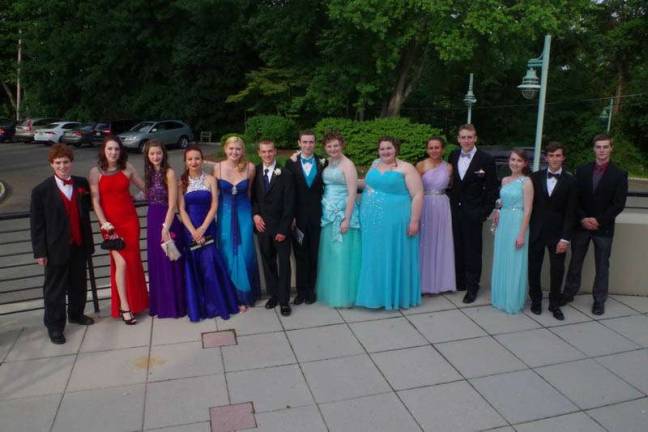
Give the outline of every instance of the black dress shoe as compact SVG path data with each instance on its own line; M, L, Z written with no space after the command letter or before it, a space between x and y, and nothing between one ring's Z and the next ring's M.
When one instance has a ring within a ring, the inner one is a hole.
M601 303L595 302L594 303L592 307L592 314L597 315L603 315L605 311L604 304L605 303Z
M286 317L291 315L291 309L289 305L281 305L280 310L281 315Z
M298 294L293 300L293 305L299 305L303 304L305 300L305 296L301 295L303 294Z
M477 294L472 292L467 292L464 297L463 299L463 303L467 304L471 304L472 303L476 300L477 296Z
M306 296L305 303L310 305L316 302L316 294L312 293Z
M49 337L52 343L55 344L60 345L65 344L66 340L64 335L62 331L60 330L48 330Z
M466 291L466 290L465 286L457 286L456 289L456 291Z
M573 301L574 300L573 296L562 296L560 300L560 306L564 306Z
M542 306L540 302L532 302L530 309L532 313L536 315L540 315L542 312Z
M272 309L276 307L277 303L278 303L276 298L272 297L270 298L269 298L265 304L265 308L268 309Z
M560 321L564 321L565 319L565 317L563 313L560 309L559 307L549 307L549 311L552 312L554 318Z
M88 326L93 324L96 322L92 318L85 315L82 315L78 317L69 317L69 322L72 323L80 325L84 325Z

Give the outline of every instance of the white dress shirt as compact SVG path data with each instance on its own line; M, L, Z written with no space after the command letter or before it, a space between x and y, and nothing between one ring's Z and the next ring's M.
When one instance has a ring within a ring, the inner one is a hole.
M71 199L73 191L73 185L69 184L70 185L65 185L62 180L58 177L54 176L58 188L67 198L69 200Z
M464 154L463 150L460 150L459 158L457 163L459 175L462 181L463 180L470 164L472 159L477 151L477 149L475 145L472 150L469 152L467 158Z
M547 180L547 191L549 196L551 196L556 185L558 180L557 179L553 177L551 178L547 177L546 182ZM556 172L552 172L552 171L548 169L548 173L551 173L556 175L560 175L562 172L562 168L561 168Z
M313 162L304 162L304 158L300 158L301 162L301 166L304 172L306 177L310 175L311 170L312 170L315 159L313 154L311 157L313 160Z
M263 168L264 173L267 168L268 170L268 175L267 173L268 183L270 183L274 174L274 172L276 165L276 159L271 165L267 166L264 163Z

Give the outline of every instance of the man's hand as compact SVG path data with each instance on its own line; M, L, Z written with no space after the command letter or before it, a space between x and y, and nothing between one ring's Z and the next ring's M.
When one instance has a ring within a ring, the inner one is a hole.
M587 217L589 218L583 218L581 221L581 225L587 230L593 231L598 230L599 226L598 222L595 218L591 217Z
M277 235L276 233L274 240L278 242L283 242L286 238L287 237L283 234L278 233Z
M256 230L259 232L265 232L265 227L266 229L265 223L263 219L260 215L254 215L253 219L255 226Z
M561 240L557 243L556 248L556 254L561 254L566 253L569 247L569 242L568 242L564 240Z
M38 257L40 258L36 258L36 260L37 264L42 266L46 266L48 261L47 257Z

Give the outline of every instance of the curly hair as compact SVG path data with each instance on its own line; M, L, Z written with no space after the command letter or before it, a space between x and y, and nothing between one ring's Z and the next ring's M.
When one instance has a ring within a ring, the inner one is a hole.
M48 153L48 160L51 165L55 159L67 157L70 161L74 161L74 154L72 148L69 146L61 143L57 143L51 147Z

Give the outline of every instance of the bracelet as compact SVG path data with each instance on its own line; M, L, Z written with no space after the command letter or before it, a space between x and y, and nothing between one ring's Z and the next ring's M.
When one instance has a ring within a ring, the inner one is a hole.
M162 223L162 227L164 230L168 230L168 225L167 227L166 223Z

